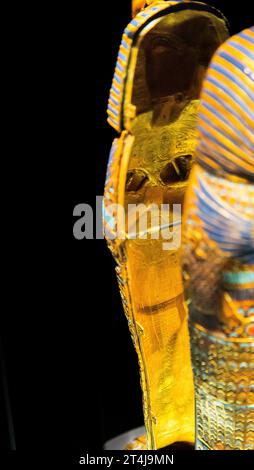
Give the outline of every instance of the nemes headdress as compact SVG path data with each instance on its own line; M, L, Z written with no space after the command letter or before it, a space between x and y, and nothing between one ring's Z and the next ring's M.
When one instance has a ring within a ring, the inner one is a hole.
M219 174L232 174L254 181L254 26L232 37L220 47L213 58L205 81L201 98L201 104L199 116L199 128L200 138L197 150L197 161L209 171Z

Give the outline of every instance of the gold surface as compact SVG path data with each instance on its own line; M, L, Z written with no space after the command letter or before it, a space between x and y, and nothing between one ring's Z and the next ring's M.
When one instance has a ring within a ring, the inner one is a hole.
M199 102L199 93L209 57L227 33L224 22L207 12L187 11L169 14L164 19L151 22L143 29L131 50L129 66L124 91L124 110L123 121L125 130L113 147L105 190L105 212L110 203L118 203L127 209L129 204L142 204L149 210L151 204L182 204L196 144L196 119ZM131 239L128 232L124 240L119 237L107 242L117 262L117 277L127 320L139 361L145 423L147 436L146 445L148 449L162 448L178 441L194 442L195 427L194 420L194 394L189 341L187 310L184 303L178 247L168 251L163 248L164 241L158 228L158 239ZM119 219L112 215L113 232L119 230ZM147 69L147 58L153 50L151 69ZM144 438L130 445L144 447ZM171 208L168 214L172 220ZM205 43L207 48L202 53Z
M139 352L142 364L142 380L144 392L144 411L148 433L148 448L161 448L178 441L194 442L194 396L191 367L187 315L182 294L183 290L179 263L178 250L167 251L163 249L163 240L160 236L158 240L129 240L125 242L126 266L133 317ZM181 203L185 191L189 168L191 164L196 142L196 117L198 106L198 100L180 104L174 99L170 98L163 103L159 112L155 113L150 112L139 116L133 124L134 141L132 145L126 184L125 205L126 209L130 203L144 203L149 209L150 203ZM181 166L177 167L178 162L187 164L187 170ZM174 183L170 181L172 168ZM168 170L169 163L176 164ZM146 181L142 187L143 174ZM165 115L165 108L169 110Z
M146 4L146 0L132 0L132 16L135 17L145 5Z
M178 255L174 252L165 252L160 241L149 242L145 241L128 241L127 245L128 271L130 278L130 291L133 302L133 310L135 322L138 327L139 342L145 367L142 380L146 382L147 398L144 402L145 411L151 436L150 448L161 448L177 441L194 442L194 415L193 390L187 321L187 312L184 305Z

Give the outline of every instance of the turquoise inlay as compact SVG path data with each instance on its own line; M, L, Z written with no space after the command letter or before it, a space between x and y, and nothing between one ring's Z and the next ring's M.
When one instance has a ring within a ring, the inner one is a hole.
M239 405L235 404L234 405L234 411L243 410L243 411L247 409L250 410L254 410L254 405L250 404ZM232 404L231 404L224 402L223 405L225 406L226 410L227 408L232 409Z
M112 231L113 229L114 231L115 225L115 220L112 216L107 214L107 210L105 208L103 212L103 217L104 223L106 223Z
M248 271L248 272L243 271L241 272L236 273L234 272L224 272L223 275L224 281L228 283L237 284L245 284L254 282L254 272Z
M202 443L201 441L197 440L196 443L196 448L199 449L200 449L208 451L210 450L209 447Z

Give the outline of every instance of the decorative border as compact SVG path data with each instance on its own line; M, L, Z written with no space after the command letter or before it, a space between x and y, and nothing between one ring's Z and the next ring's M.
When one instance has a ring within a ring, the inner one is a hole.
M139 32L141 28L159 12L164 10L170 6L179 3L176 1L170 3L166 2L148 7L143 11L140 12L129 24L124 31L118 55L109 98L107 111L109 124L120 133L122 129L121 123L121 119L123 105L125 82L127 75L128 66L130 58L131 50L134 40L135 35Z

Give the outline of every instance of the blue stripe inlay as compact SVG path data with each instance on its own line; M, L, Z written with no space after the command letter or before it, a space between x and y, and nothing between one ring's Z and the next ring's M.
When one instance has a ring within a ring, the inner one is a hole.
M126 55L125 55L121 52L118 53L118 58L119 58L125 62L126 62L127 58Z
M135 34L127 28L124 30L124 32L127 36L128 37L131 39L133 38L133 34Z
M238 135L244 142L247 148L248 148L249 144L249 139L242 133L240 129L236 128L232 123L223 116L223 114L218 112L213 106L208 103L204 101L202 103L203 107L209 110L213 114L220 120L224 122L226 126L230 128L234 133L238 134ZM229 134L225 134L227 138L228 135ZM234 143L236 144L235 140Z
M200 111L199 115L203 120L203 121L207 123L210 128L213 129L225 137L237 147L237 143L235 139L231 137L231 135L223 130L224 129L220 128L205 115L201 112ZM241 156L237 153L229 148L228 146L221 143L217 140L215 141L225 149L229 151L230 153L235 155L238 159L244 162L246 162L246 160ZM213 137L213 134L210 135Z
M224 272L223 275L224 281L228 283L237 284L245 284L254 282L254 272L248 271L249 272L243 271L239 271L241 272Z
M215 70L222 75L227 77L232 82L236 84L241 89L245 92L245 86L244 88L242 82L238 81L237 80L234 75L229 73L223 66L214 64L214 65L210 67L211 70ZM234 93L234 101L238 100L238 101L243 109L244 109L246 113L252 115L254 120L254 113L252 113L250 107L246 105L245 101L238 95ZM250 98L253 99L251 96L250 94Z
M120 70L122 73L124 71L124 67L118 62L116 66L116 69Z
M112 85L111 89L118 95L119 95L119 98L121 93L112 83Z
M122 84L122 79L120 77L119 78L115 72L114 77L114 79L120 84Z
M204 194L208 197L209 203L210 204L211 204L211 200L215 201L217 206L220 206L221 209L225 210L224 215L231 221L237 222L239 219L239 214L235 214L234 209L234 208L231 209L229 205L224 201L219 198L216 192L210 188L208 183L204 181L199 178L199 181L200 187ZM241 225L242 224L246 227L251 230L251 221L243 216L240 217L241 221ZM248 232L248 235L251 239L251 233ZM214 205L212 207L214 210ZM238 223L237 226L235 227L238 227Z
M235 109L230 106L226 101L227 100L220 99L219 95L217 95L211 91L206 89L205 89L203 93L203 96L205 96L205 94L209 95L209 96L222 105L223 109L224 108L237 119L239 120L239 113L236 112ZM245 122L245 127L248 127Z
M129 46L126 41L122 39L121 44L125 49L129 49Z
M219 140L215 137L211 131L210 129L210 132L205 129L202 125L199 125L198 127L202 134L203 134L211 141L215 143L218 147L216 150L216 156L219 155L221 159L225 161L227 164L232 165L232 169L234 167L241 167L240 166L234 163L234 166L233 165L230 161L229 158L222 154L220 150L219 149L224 149L230 153L236 155L235 153Z
M246 255L240 257L241 261L241 263L245 264L252 265L254 264L254 254L252 253L250 253Z
M208 76L207 81L213 84L220 89L224 91L225 95L226 94L235 102L242 108L244 109L247 114L249 114L249 108L247 107L246 106L244 101L237 95L227 87L222 84L222 82L214 78L215 77Z
M235 290L231 290L230 288L226 288L227 292L229 292L232 299L236 301L251 300L254 298L254 289L243 289L243 288Z
M108 105L108 108L117 118L119 114L118 111L117 111L110 105Z
M220 66L223 70L224 75L226 76L238 86L248 95L251 100L254 100L254 92L248 87L244 84L242 80L241 80L229 71L224 67ZM244 68L243 64L238 61L234 58L225 52L224 52L219 55L233 65L239 70L243 73L244 73ZM210 68L214 68L216 67L212 67Z
M246 56L253 60L253 52L242 45L236 42L232 39L229 43L229 45L233 46L235 49L240 51Z
M237 167L236 165L231 165L229 160L228 160L224 163L220 160L218 161L218 157L220 157L223 161L223 155L218 151L211 153L210 148L209 151L210 153L204 151L202 147L203 146L199 146L197 150L198 152L197 156L197 160L201 166L209 172L214 171L214 168L209 161L204 161L203 156L207 158L212 161L217 161L222 170L227 173L233 174L235 175ZM250 177L253 177L254 173L254 172L246 171L245 170L244 174ZM214 155L215 152L215 157Z
M235 208L230 206L222 200L220 198L215 191L210 188L208 183L200 177L198 179L199 189L196 189L198 216L203 223L204 227L210 238L219 244L222 250L233 254L236 256L243 256L250 259L253 257L254 241L251 234L253 229L253 223L238 212L233 211Z
M116 106L119 106L119 101L117 100L116 100L111 94L110 99Z
M145 12L141 12L140 15L141 16L145 18L149 17L151 15L149 13Z
M117 119L115 119L111 116L109 116L108 120L109 118L109 122L110 121L116 125L117 126L119 126L119 123L115 120Z
M224 170L230 170L231 172L235 172L236 166L235 164L233 165L228 158L225 157L218 148L215 150L211 149L209 145L208 146L203 143L199 145L198 150L200 153L212 161L216 161ZM199 125L199 130L209 139L210 135L200 126ZM197 160L204 164L203 159L198 156L197 155ZM213 168L211 164L208 168Z
M252 45L254 44L254 38L253 38L247 34L243 31L238 35L247 41Z
M135 27L139 27L140 23L140 21L138 21L135 19L133 19L130 24Z

